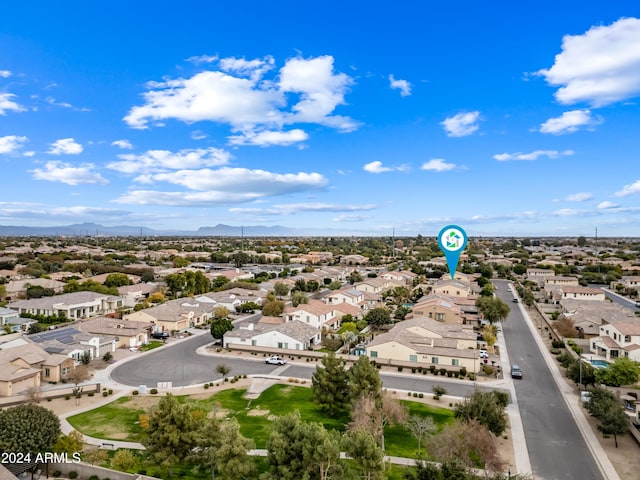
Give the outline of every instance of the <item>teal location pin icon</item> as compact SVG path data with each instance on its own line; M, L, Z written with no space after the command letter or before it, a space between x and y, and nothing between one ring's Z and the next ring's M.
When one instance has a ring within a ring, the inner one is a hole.
M444 253L451 277L453 280L459 261L460 255L466 246L467 242L467 236L465 230L456 225L449 225L442 228L438 236L438 243L440 248Z

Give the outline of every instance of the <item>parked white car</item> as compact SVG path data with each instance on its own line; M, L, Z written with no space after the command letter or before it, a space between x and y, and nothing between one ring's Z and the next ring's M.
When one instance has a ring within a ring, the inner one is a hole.
M479 352L479 358L485 359L490 357L487 350L481 349Z
M287 363L287 360L279 356L272 356L268 358L265 361L266 364L279 365L283 365Z

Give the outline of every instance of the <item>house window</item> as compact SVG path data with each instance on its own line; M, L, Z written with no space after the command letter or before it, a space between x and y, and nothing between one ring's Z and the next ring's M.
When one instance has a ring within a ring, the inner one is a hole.
M50 378L50 370L49 368L45 368L44 372L44 376L48 378L49 376Z
M65 377L69 374L70 369L69 367L65 367L63 368L62 369L62 376Z
M617 334L615 331L613 335L614 340L617 340Z
M409 355L409 361L413 362L417 362L417 355Z
M459 359L452 359L452 366L459 366Z
M256 340L252 340L251 342L252 346L256 346L257 345L257 341Z
M444 321L445 317L446 316L442 313L437 313L436 316L436 320L439 321Z
M626 342L630 342L631 340L631 336L629 335L625 335L624 340Z
M431 362L433 364L438 364L438 359L439 361L438 357L432 357Z
M373 358L377 358L378 356L378 352L376 351L370 351L370 356Z
M428 318L432 319L433 317L433 313L431 312L429 312Z

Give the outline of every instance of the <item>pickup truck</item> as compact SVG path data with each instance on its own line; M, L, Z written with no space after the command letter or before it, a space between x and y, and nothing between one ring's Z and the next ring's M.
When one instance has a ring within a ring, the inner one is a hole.
M283 365L287 363L287 360L279 356L270 356L272 357L268 357L265 361L266 364L279 365Z

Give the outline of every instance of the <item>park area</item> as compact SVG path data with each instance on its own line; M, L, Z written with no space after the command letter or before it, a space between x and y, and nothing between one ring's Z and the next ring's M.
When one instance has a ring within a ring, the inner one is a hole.
M175 397L182 404L188 402L191 408L209 417L234 418L238 422L242 435L255 441L256 449L266 448L273 420L277 417L298 411L302 420L306 422L317 422L329 430L343 431L349 420L347 413L330 418L320 406L313 402L311 389L293 384L276 384L266 390L255 400L245 398L246 388L229 388L212 393L207 392ZM133 395L119 398L109 404L69 417L68 421L77 430L86 435L102 439L107 442L116 440L138 442L143 440L145 419L151 408L158 404L163 395ZM385 430L385 454L392 456L418 458L418 440L402 425L386 425ZM438 429L453 421L453 410L419 402L410 401L400 398L400 403L407 408L409 414L432 418ZM166 478L167 472L158 467L144 464L134 451L136 462L128 470L132 472L144 472L152 476ZM187 463L175 466L173 474L181 478L201 478L201 473L194 475L191 464ZM406 467L390 466L387 472L388 478L401 478ZM257 465L260 471L267 468L264 458L260 458ZM424 438L420 452L424 453Z

